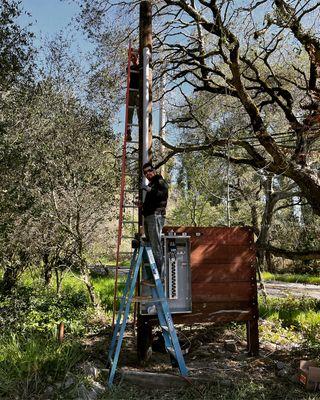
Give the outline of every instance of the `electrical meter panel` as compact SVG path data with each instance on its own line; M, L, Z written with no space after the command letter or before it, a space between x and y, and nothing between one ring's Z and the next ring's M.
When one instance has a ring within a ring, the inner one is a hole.
M164 269L162 278L164 285L165 294L167 298L171 313L187 313L192 311L191 280L190 251L190 237L185 235L180 236L173 234L164 235L162 240L164 257ZM156 314L156 310L154 304L142 303L140 309L141 314L146 315L152 315ZM141 296L149 296L151 293L151 289L147 286L141 285L140 290ZM144 267L143 269L142 280L147 279L147 274Z

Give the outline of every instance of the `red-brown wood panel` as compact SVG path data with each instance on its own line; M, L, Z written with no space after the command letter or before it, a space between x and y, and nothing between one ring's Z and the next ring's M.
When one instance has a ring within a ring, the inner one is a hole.
M250 263L243 263L242 260L237 260L239 261L229 264L210 264L192 263L192 283L202 283L224 282L247 281L252 281L252 277L254 280L255 274L255 267Z
M221 282L217 283L192 283L192 302L215 302L238 301L244 301L254 299L255 291L255 283L247 282Z
M224 322L237 321L247 321L251 320L255 317L257 317L255 310L252 309L252 305L248 302L210 302L206 303L203 302L199 303L193 303L193 312L189 314L178 315L174 315L174 323L188 323L211 322L220 323Z
M235 246L203 244L199 244L195 247L191 241L191 266L195 263L200 264L222 264L239 263L241 262L246 264L253 263L255 259L255 253L254 249L247 245Z

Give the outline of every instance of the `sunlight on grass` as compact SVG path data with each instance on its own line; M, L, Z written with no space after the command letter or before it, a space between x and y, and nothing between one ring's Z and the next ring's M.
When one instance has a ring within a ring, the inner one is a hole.
M62 379L73 366L83 358L83 352L79 343L67 341L61 344L53 337L48 337L30 336L26 337L13 335L0 338L0 398L9 398L1 396L11 396L31 393L42 389L48 377L54 380Z
M260 316L263 320L261 329L262 337L267 340L282 344L289 340L300 342L303 338L312 343L316 343L320 337L319 329L320 325L320 301L315 299L307 298L299 298L289 297L287 298L267 298L266 303L261 299L259 307Z
M316 284L320 285L320 276L316 276L305 274L287 274L289 273L281 274L274 274L267 272L262 272L262 279L265 281L278 281L292 283Z

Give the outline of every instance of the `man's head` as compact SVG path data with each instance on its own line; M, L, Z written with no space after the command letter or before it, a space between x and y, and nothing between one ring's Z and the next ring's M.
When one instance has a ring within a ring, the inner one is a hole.
M145 176L149 181L156 175L156 171L153 166L150 162L148 162L143 165L143 172Z

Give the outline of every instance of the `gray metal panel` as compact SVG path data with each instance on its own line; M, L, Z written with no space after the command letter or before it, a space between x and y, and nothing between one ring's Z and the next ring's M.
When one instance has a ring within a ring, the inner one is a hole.
M167 235L163 237L165 270L164 283L164 287L171 313L175 314L180 313L187 313L192 312L191 278L190 251L190 236ZM152 303L148 304L141 304L140 311L142 315L153 315L156 313L154 308L152 308ZM142 285L140 293L144 296L152 295L149 287ZM147 279L147 275L143 267L142 279Z

